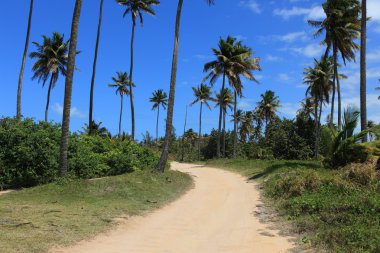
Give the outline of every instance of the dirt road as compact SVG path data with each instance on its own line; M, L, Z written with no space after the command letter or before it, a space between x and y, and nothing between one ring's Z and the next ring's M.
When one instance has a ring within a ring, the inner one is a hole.
M130 253L134 252L145 253L253 253L269 253L286 252L293 247L290 238L279 236L277 231L269 230L268 225L260 223L259 219L253 214L257 209L256 205L260 204L259 193L255 188L253 183L249 183L241 176L222 170L186 164L173 163L171 168L189 173L194 176L195 184L194 188L176 201L163 208L143 217L133 217L106 234L100 235L90 241L84 241L70 248L52 250L51 252L74 253Z

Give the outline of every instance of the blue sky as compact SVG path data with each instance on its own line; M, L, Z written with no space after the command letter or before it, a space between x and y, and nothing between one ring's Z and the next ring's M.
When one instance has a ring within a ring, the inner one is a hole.
M185 108L193 99L191 87L198 85L204 76L203 65L213 59L211 48L217 46L219 38L229 35L236 36L255 51L255 56L260 57L263 71L255 73L260 84L245 81L244 98L239 101L239 108L246 110L252 110L259 99L259 95L269 89L274 90L280 97L282 106L280 110L282 116L292 118L298 109L300 101L304 98L305 88L302 83L302 70L311 64L314 57L319 58L323 50L319 43L322 38L313 39L313 29L305 23L307 19L323 19L323 12L320 7L321 0L277 0L273 1L245 0L217 0L215 6L208 7L203 0L185 0L182 21L174 125L179 136L182 132ZM176 0L164 0L156 9L157 17L145 16L143 27L136 28L134 81L137 85L135 92L137 138L141 138L141 134L147 130L154 134L156 112L151 110L149 99L153 90L161 88L167 91L169 87L175 13L177 5ZM106 0L104 8L102 34L99 53L96 82L94 117L113 132L117 132L119 105L119 98L107 85L116 71L129 71L130 18L122 18L123 9L112 0ZM0 44L3 51L0 61L1 90L0 97L0 116L15 116L17 82L25 38L29 1L3 0L0 12L0 29L3 35ZM79 35L78 49L82 52L77 57L77 66L80 70L76 72L73 92L71 130L79 130L87 121L90 83L98 16L99 0L84 0ZM50 35L56 31L69 36L74 0L51 0L47 1L35 0L33 22L30 41L41 41L41 34ZM380 2L376 0L368 0L369 15L373 17L368 28L368 101L369 119L380 122L380 116L377 109L380 103L377 99L379 91L375 91L375 87L379 86L380 68ZM43 120L47 89L31 79L32 59L27 59L24 78L23 99L22 107L24 116ZM342 83L342 93L343 105L359 104L359 63L350 63L341 70L350 77ZM60 77L56 87L52 92L50 112L50 119L56 122L61 122L64 86L64 78ZM203 131L217 127L218 110L209 111L205 110ZM189 108L188 127L197 129L199 107L196 105ZM130 132L130 105L126 102L123 120L123 130ZM164 114L161 114L160 133L164 132ZM35 50L34 46L30 43L29 52ZM220 89L220 80L214 87Z

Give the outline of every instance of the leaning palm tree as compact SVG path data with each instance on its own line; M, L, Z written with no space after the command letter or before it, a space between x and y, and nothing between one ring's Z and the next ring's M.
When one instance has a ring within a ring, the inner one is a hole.
M222 117L223 121L222 134L222 154L224 158L225 156L226 144L225 135L226 131L225 128L227 111L228 109L232 110L233 108L234 100L233 95L230 89L226 88L217 93L216 96L216 103L215 107L221 107L222 109Z
M330 120L330 124L332 125L334 120L334 115L335 93L337 90L338 100L338 128L341 129L341 103L340 84L338 70L338 52L341 55L343 62L355 60L355 51L359 49L359 47L354 40L360 37L360 21L359 17L360 9L360 4L358 0L345 0L341 1L333 0L328 0L323 5L323 7L326 17L323 21L308 21L309 24L318 28L314 35L317 36L325 33L325 37L321 42L327 46L325 57L326 59L331 49L334 63L334 72L332 100Z
M100 5L99 16L97 34L95 49L93 65L91 82L90 89L90 95L89 114L89 121L88 125L89 129L89 135L91 135L94 121L93 120L93 101L94 91L95 79L97 62L98 54L98 50L99 46L100 36L102 21L103 6L104 0L100 0Z
M132 30L130 48L130 68L129 77L131 82L133 82L133 78L134 56L134 37L135 33L136 19L139 19L142 26L143 22L143 14L144 12L154 16L155 12L151 7L160 3L160 2L156 0L116 0L117 3L125 8L123 16L125 17L126 15L131 14L132 22ZM131 113L132 135L132 140L134 140L135 132L135 120L134 109L133 92L133 88L134 87L130 86L130 99Z
M46 106L45 111L45 121L48 121L48 113L50 101L50 97L51 91L55 86L61 73L64 77L66 75L66 71L68 58L68 51L69 41L64 41L64 35L57 33L53 33L51 38L43 36L43 43L41 44L34 42L33 43L38 49L34 52L30 52L30 58L37 60L32 67L32 71L34 72L32 79L38 79L39 83L41 80L44 87L49 78L50 80L48 89Z
M16 116L19 120L21 117L21 102L22 84L24 71L25 67L26 59L29 43L30 33L32 21L33 10L34 0L30 0L30 5L28 22L27 31L24 49L22 60L21 68L20 70L18 82L17 97L17 103Z
M313 99L314 110L315 124L315 139L316 137L315 146L315 158L318 159L319 157L319 150L320 128L322 112L322 108L324 103L329 103L330 93L331 88L333 84L331 80L332 80L334 75L333 66L333 62L332 58L328 58L322 57L321 61L314 60L314 66L305 69L304 75L305 75L304 81L308 86L306 92L306 96L310 95Z
M169 95L167 116L166 123L165 140L162 152L158 163L155 168L156 171L160 172L164 171L168 156L169 152L169 146L171 138L172 131L173 125L172 126L173 120L174 107L175 93L176 81L178 61L178 57L180 25L182 9L183 4L183 0L179 0L178 3L175 26L174 45L171 71L170 90ZM214 3L214 0L205 0L210 5Z
M214 101L214 100L211 96L211 88L208 86L202 83L199 87L192 87L192 89L194 93L195 100L190 103L190 105L194 105L196 103L200 102L200 106L199 123L198 142L198 160L200 160L200 156L201 138L202 116L202 112L203 104L205 104L211 111L211 105L210 107L209 101Z
M152 111L153 110L157 109L157 113L156 130L156 141L158 141L158 127L160 110L160 106L162 106L165 111L166 109L168 100L167 97L167 93L165 92L161 89L157 90L152 93L152 96L149 101L153 103Z
M277 112L280 105L279 97L275 95L274 91L268 90L265 93L260 95L261 99L261 101L257 103L258 109L260 112L265 122L266 127L272 120L273 120L277 118Z
M69 135L70 115L71 107L72 91L73 79L75 67L75 62L77 51L77 43L79 23L81 11L82 4L82 0L76 0L74 10L72 21L71 32L71 36L68 59L65 88L64 103L63 111L62 128L62 133L60 147L60 157L59 164L60 176L63 177L66 175L68 166L68 153Z
M366 94L367 90L366 79L366 59L367 25L367 0L362 0L361 11L361 33L360 56L360 107L361 127L361 131L363 131L367 129L367 99ZM367 135L365 135L364 138L364 142L368 141L367 140Z
M125 72L117 72L117 77L112 77L112 79L114 83L110 84L107 85L112 88L116 88L115 93L117 94L115 95L120 95L120 105L119 124L119 138L121 138L121 126L123 110L123 98L125 94L126 96L130 95L128 87L130 84L130 79L128 78L128 74Z

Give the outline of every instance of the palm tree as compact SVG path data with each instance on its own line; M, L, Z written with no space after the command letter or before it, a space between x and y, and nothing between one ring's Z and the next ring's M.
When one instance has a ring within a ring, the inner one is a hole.
M222 142L223 140L222 151L223 157L225 157L225 145L226 147L225 132L226 134L225 128L227 109L233 110L231 109L233 109L232 105L234 104L234 100L233 95L230 89L226 88L225 88L216 94L216 103L215 107L221 107L222 109L223 126L222 131Z
M92 125L92 129L90 129L90 125L86 124L85 125L82 129L84 131L80 132L83 134L90 135L90 130L92 133L92 135L96 135L102 137L106 137L111 138L112 136L111 134L106 127L102 127L102 122L96 123L98 122L93 121L91 125Z
M240 130L241 141L245 143L250 138L250 134L251 134L253 130L253 126L254 114L252 111L246 111L248 112L244 112L242 116Z
M361 131L363 131L367 129L367 109L366 86L366 54L367 26L367 2L366 0L362 0L361 11L361 35L360 58L360 105L361 127ZM366 136L365 134L363 142L367 142L367 134Z
M379 90L380 90L380 87L377 87L374 89ZM380 101L380 96L378 98ZM380 82L380 79L379 80Z
M130 96L128 86L130 86L130 79L128 78L128 74L125 72L115 72L117 73L117 77L112 77L112 79L114 83L110 84L108 84L109 87L116 88L115 93L117 94L115 95L120 95L120 100L121 104L120 105L119 124L119 138L121 138L121 126L123 110L123 99L124 95L129 96Z
M279 96L278 98L273 91L269 90L268 89L265 93L260 95L261 99L261 101L257 103L258 109L260 112L262 116L265 121L265 125L268 125L273 119L277 118L277 111L280 106Z
M171 73L170 88L167 114L166 123L165 140L162 152L158 163L155 168L156 171L160 172L164 171L168 156L169 152L169 146L172 132L173 124L172 126L173 120L174 105L175 95L176 79L177 73L178 59L178 55L180 32L180 25L182 9L183 4L183 0L179 0L178 3L175 26L174 45L172 62ZM214 0L205 0L210 5L214 3Z
M90 89L90 96L89 115L89 124L88 122L89 130L89 135L91 135L93 126L93 102L94 90L95 78L97 62L99 44L100 36L102 21L103 6L104 0L100 0L100 5L99 16L97 34L95 49L93 66L91 82Z
M200 160L200 155L201 137L202 117L202 112L203 104L205 104L211 111L211 106L209 105L209 101L214 101L214 100L211 96L211 88L208 86L202 83L199 87L192 87L192 89L194 93L195 100L190 103L190 105L194 105L196 103L200 102L200 106L199 123L198 143L198 160Z
M25 66L27 53L28 49L32 20L33 10L34 0L30 0L30 5L28 22L27 31L26 37L24 50L23 54L21 67L19 75L18 85L17 96L17 104L16 115L17 119L21 119L21 101L22 85L23 77Z
M326 17L323 21L308 21L309 24L318 28L314 35L317 36L325 32L325 37L322 42L327 46L325 54L325 58L327 58L330 51L332 49L334 65L334 72L332 100L330 123L332 126L334 119L335 89L337 91L338 99L338 128L341 129L341 103L340 84L338 70L338 52L342 56L343 62L355 60L355 51L359 49L359 46L355 43L355 39L360 37L360 21L358 17L360 12L360 4L358 0L347 0L341 1L331 0L327 0L327 2L323 4L323 7Z
M55 86L61 73L64 77L66 74L66 70L68 62L68 57L67 53L68 51L69 41L64 41L64 35L57 33L53 33L51 38L43 36L43 43L41 44L34 42L33 43L38 49L34 52L30 52L30 58L37 59L32 68L32 70L34 73L32 79L38 79L39 83L41 80L44 87L46 82L49 78L50 79L47 96L47 99L45 111L45 121L48 121L48 112L50 101L50 97L51 91Z
M297 112L297 116L298 116L306 120L310 118L311 116L315 116L314 108L315 109L314 99L310 97L306 97L301 103L301 107Z
M315 146L315 156L317 160L319 157L319 150L320 128L322 111L323 103L329 103L330 93L331 88L333 84L331 80L334 76L333 65L333 58L328 58L322 57L321 61L314 60L314 66L312 67L306 68L304 73L305 75L304 81L308 86L306 93L306 95L310 95L313 99L314 110L315 124L315 139L316 137Z
M157 90L152 93L152 96L149 101L153 103L152 111L153 110L157 109L157 113L156 130L156 141L158 141L158 124L159 120L160 106L162 106L165 111L166 109L168 100L167 97L167 93L165 92L161 89Z
M79 23L81 11L82 4L82 0L76 0L75 5L72 21L70 46L69 49L67 69L66 78L65 88L64 103L62 125L62 132L60 148L60 161L59 159L60 176L63 177L66 175L68 166L68 155L69 133L70 115L71 107L72 91L73 79L75 67L75 62L77 51L77 42Z
M155 11L152 8L153 5L158 5L160 2L156 0L115 0L120 5L126 7L123 15L124 17L128 14L131 14L132 22L132 31L130 47L130 68L129 77L131 82L133 82L133 78L134 56L134 37L135 33L136 19L139 18L141 26L143 23L143 15L142 17L143 12L147 13L153 16L155 15ZM131 112L132 134L132 140L134 140L135 132L135 121L134 110L133 93L133 89L130 85L130 100Z

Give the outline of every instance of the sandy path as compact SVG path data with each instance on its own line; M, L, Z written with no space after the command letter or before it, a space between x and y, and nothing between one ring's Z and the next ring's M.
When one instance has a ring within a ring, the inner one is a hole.
M0 196L11 192L14 192L16 190L3 190L5 191L0 191Z
M173 163L172 167L183 172L187 172L194 176L195 187L178 200L144 217L134 217L106 234L100 235L90 241L84 241L70 248L56 249L49 252L62 253L127 253L131 252L150 253L249 253L286 252L294 246L289 239L278 235L278 231L274 231L268 228L268 225L262 224L253 214L256 209L256 205L260 204L259 193L252 183L247 183L243 177L226 171L216 169L185 164Z

